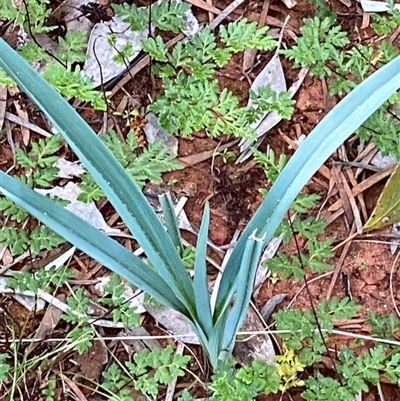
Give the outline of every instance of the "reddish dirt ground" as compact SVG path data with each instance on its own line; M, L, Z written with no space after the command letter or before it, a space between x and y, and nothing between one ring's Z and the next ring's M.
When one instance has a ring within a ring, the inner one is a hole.
M223 162L221 155L198 164L164 175L164 182L175 180L173 191L177 197L184 195L189 197L185 210L192 226L199 227L205 201L209 201L211 209L210 239L217 245L227 245L236 230L242 228L263 200L258 189L269 187L261 167L249 164L235 165L233 161ZM365 322L368 311L373 310L380 314L395 312L394 303L398 304L400 300L398 293L400 275L394 256L390 253L389 246L379 234L388 234L389 230L381 230L374 238L360 237L353 240L339 270L349 276L352 298L362 306L356 323L349 322L338 329L365 334L370 332ZM291 152L281 133L294 140L301 134L308 134L322 118L337 99L327 99L322 82L308 76L296 97L296 110L292 122L282 122L269 133L259 149L264 150L269 146L278 154ZM265 282L255 303L262 305L275 294L286 294L285 300L278 309L290 304L294 307L304 308L310 306L310 295L315 304L326 296L331 286L330 295L342 299L346 294L340 273L333 283L333 273L323 278L308 274L310 294L303 287L303 282L296 283L291 279L273 284L269 279ZM240 99L242 104L246 103L249 86L246 80L241 80L242 55L237 55L219 75L220 85L233 91ZM43 314L30 315L11 298L2 296L2 306L27 337L38 326ZM208 139L201 133L197 133L191 139L179 139L179 157L186 158L217 147L221 141ZM349 237L350 232L342 216L329 225L325 235L337 244ZM291 26L297 30L301 27L303 18L313 15L314 6L302 1L289 12ZM135 98L144 102L146 95L142 89L149 87L147 71L143 71L125 87ZM305 190L319 193L322 197L313 213L317 213L328 194L329 182L318 173ZM11 147L5 142L0 144L0 169L5 170L12 165L13 155ZM297 390L293 389L283 395L260 396L259 401L298 401L302 399ZM365 196L367 211L371 212L382 188L382 183L370 188ZM394 386L382 384L386 401L400 400L400 392ZM272 3L269 15L282 20L289 11L280 3ZM239 13L259 13L263 2L254 1L239 9ZM86 278L90 275L86 272L96 268L96 263L85 260L87 271L82 273L82 265L75 262L71 265ZM297 75L288 62L282 61L289 86ZM95 129L99 129L95 121L99 116L89 109L81 113ZM339 349L342 344L348 344L350 339L340 336L330 338ZM150 318L146 318L145 326L154 335L159 330ZM375 388L363 396L364 401L379 400ZM267 54L264 60L249 76L253 79L269 59ZM343 247L337 250L331 262L336 268L342 251ZM7 328L4 319L0 319L0 336L4 338ZM349 11L340 3L334 0L333 7L344 13ZM16 145L22 142L19 130L13 132ZM325 210L339 198L336 194L324 205ZM344 148L350 155L355 149L351 143ZM355 16L348 24L359 24L360 16ZM394 296L390 296L390 278L391 270ZM216 1L216 6L229 5L230 1ZM292 243L282 249L292 253L294 248ZM114 97L114 107L122 98L120 94ZM201 352L194 346L193 351L203 360ZM66 363L66 369L77 370L73 365ZM68 327L60 327L58 331L62 332ZM188 239L194 239L189 234Z

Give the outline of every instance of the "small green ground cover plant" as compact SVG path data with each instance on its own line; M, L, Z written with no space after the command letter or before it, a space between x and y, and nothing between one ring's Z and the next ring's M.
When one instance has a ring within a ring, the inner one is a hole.
M254 139L256 133L249 125L265 113L274 110L287 119L292 115L294 102L287 91L279 93L273 91L270 84L256 92L251 91L250 95L254 103L254 108L240 107L238 98L227 89L220 90L215 75L216 70L224 67L235 54L247 48L253 48L266 51L273 50L278 44L267 32L269 27L258 29L256 23L249 23L245 18L220 27L218 36L207 26L187 41L178 42L171 52L161 35L142 40L143 49L157 62L153 65L153 73L162 80L163 90L147 108L156 114L162 127L172 134L179 132L185 136L191 135L194 131L205 130L210 137L218 137L224 134L228 134L247 139ZM164 5L152 5L151 15L154 25L160 30L176 32L184 28L182 16L188 8L188 4L171 2L170 13L175 13L174 18L159 20L159 9ZM113 6L117 13L130 23L132 30L141 30L148 25L149 10L133 5L122 4ZM218 41L222 42L222 46L217 45Z
M143 187L147 180L158 182L162 181L162 173L178 169L182 167L173 155L169 154L166 146L159 142L150 143L140 154L135 151L138 147L136 136L132 131L128 132L126 139L122 141L113 130L101 137L105 144L110 149L129 175L139 187ZM0 244L10 247L11 254L15 256L20 255L29 248L33 254L37 254L42 250L50 250L64 242L62 238L44 226L37 225L30 229L21 227L28 218L28 213L6 197L0 197L0 211L5 222L9 221L12 224L4 224L0 229ZM62 145L62 139L60 135L54 135L50 137L32 141L30 145L31 149L27 151L20 147L16 147L16 177L31 188L44 189L49 189L57 185L59 169L55 164L59 158L58 153ZM85 170L79 177L82 181L78 184L82 191L77 199L86 203L99 200L104 194L89 173ZM61 205L65 206L70 202L60 199L56 199Z
M351 44L348 35L337 22L337 17L332 15L321 18L317 16L305 19L301 31L302 36L298 37L295 44L291 48L281 51L295 66L310 67L310 74L320 79L327 78L329 83L329 90L331 95L343 96L373 72L398 56L400 52L388 39L384 38L373 47L370 43L360 44ZM400 95L396 91L356 132L362 141L367 141L372 138L378 149L385 155L392 154L400 161L400 141L399 128L400 116L399 109ZM385 15L372 14L373 21L371 25L378 35L387 34L398 25L400 12L394 8L393 2L389 2L389 13Z
M227 28L222 25L217 36L207 27L197 33L188 41L178 43L170 53L161 35L142 40L143 49L156 61L153 67L155 75L162 79L163 91L147 108L157 114L161 126L171 134L179 133L187 137L195 131L205 129L210 137L218 137L227 134L254 140L255 132L249 125L266 112L275 110L287 119L292 115L294 102L287 91L277 93L268 85L250 94L255 107L240 107L238 98L228 89L219 90L218 82L215 78L215 72L226 65L233 55L247 48L254 48L266 51L271 50L277 46L277 42L267 34L268 27L258 29L255 22L249 23L244 19L229 24ZM59 38L59 49L53 54L53 58L34 41L30 40L19 48L19 53L29 62L46 61L46 66L43 75L62 95L69 99L75 97L83 101L91 103L94 108L107 111L107 94L95 89L90 80L82 76L79 66L86 58L86 33L78 31L72 31ZM190 4L174 1L151 4L151 9L125 3L113 5L115 12L130 24L132 31L140 31L148 27L150 15L152 24L161 31L168 31L176 33L185 28L183 16L190 9ZM10 0L6 0L6 7L0 13L0 17L12 19L27 31L36 34L53 30L47 23L51 13L46 0L29 0L18 10ZM117 61L128 66L127 58L133 54L132 45L128 43L118 52ZM110 45L115 47L116 37L111 31L108 37ZM11 82L2 72L0 76L0 83L7 84ZM26 8L30 11L30 18L26 18ZM222 42L223 46L217 46L217 40Z

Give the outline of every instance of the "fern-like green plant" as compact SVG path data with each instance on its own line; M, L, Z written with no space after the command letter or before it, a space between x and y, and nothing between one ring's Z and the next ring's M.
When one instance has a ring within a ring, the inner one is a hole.
M255 23L250 23L244 19L239 21L230 23L227 27L221 26L218 37L207 27L194 35L190 41L178 42L170 53L160 34L142 41L143 49L157 62L153 67L154 73L162 79L163 91L148 108L157 115L161 126L171 134L179 132L185 137L204 128L210 137L216 137L227 134L249 139L254 138L255 132L248 124L267 111L277 110L284 118L290 118L294 103L287 92L278 94L272 90L270 85L250 94L256 108L240 107L238 98L228 89L220 90L215 75L216 70L225 66L234 54L243 50L247 47L268 50L273 49L278 43L267 33L268 27L258 29ZM175 32L178 28L182 28L182 19L177 19L176 15L183 15L187 10L183 3L171 2L167 13L164 3L152 6L152 19L154 16L154 25L161 30L169 30ZM124 4L113 8L130 24L132 30L142 30L148 14L148 10L131 5ZM163 23L160 23L160 14L164 14ZM217 46L218 39L222 42L223 46Z
M336 22L334 18L328 17L322 19L316 17L305 19L301 30L302 36L296 39L296 43L289 49L280 51L289 59L293 61L295 66L310 67L310 73L320 78L328 77L330 94L342 96L352 90L378 67L384 65L397 57L400 53L389 41L383 40L375 50L373 46L361 44L351 46L347 35ZM400 116L398 107L393 106L399 102L399 94L394 94L391 100L382 105L356 132L362 141L373 139L378 149L385 155L392 154L400 161L399 134L398 123ZM390 22L396 21L400 12L392 7L388 17L374 17L380 22L375 25L378 33L394 27ZM385 26L384 21L389 22Z
M131 381L130 377L133 377L133 384L136 390L140 391L143 395L156 396L159 394L159 384L170 384L175 377L185 376L185 369L191 357L175 353L170 345L163 349L155 348L150 351L146 349L134 354L132 361L126 362L125 366L130 376L126 375L117 364L112 364L103 374L104 381L101 386L103 390L120 397L125 401L135 401L129 395L130 391L124 387Z

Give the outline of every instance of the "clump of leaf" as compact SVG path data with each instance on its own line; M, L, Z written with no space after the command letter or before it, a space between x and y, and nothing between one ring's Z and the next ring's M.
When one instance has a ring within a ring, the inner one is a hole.
M46 26L46 21L52 12L49 0L26 0L25 2L21 2L18 6L11 0L3 0L0 15L1 19L12 20L14 25L23 27L26 33L30 29L34 35L35 34L49 32L55 28L47 25ZM29 13L29 20L28 22L27 15Z
M154 66L154 74L162 79L163 93L158 95L153 103L148 108L157 115L161 126L172 134L179 132L186 136L200 130L205 129L210 138L228 134L250 139L256 135L249 124L256 116L269 111L276 110L288 119L293 111L293 102L288 96L277 94L269 87L257 94L253 93L252 97L259 109L250 109L246 107L240 107L238 99L228 89L220 90L215 75L216 70L225 66L234 54L248 48L255 48L268 51L274 48L278 43L267 33L268 27L257 29L256 23L250 23L245 19L231 23L226 27L221 25L218 37L207 27L196 33L189 41L178 42L171 52L160 35L142 41L143 48L157 62ZM164 9L163 25L160 23L158 6L152 5L152 19L154 16L154 25L160 29L176 32L178 28L182 29L182 15L188 10L182 4L172 1L167 13ZM124 17L125 21L130 23L132 31L143 29L148 20L148 10L124 4L114 7L118 14ZM217 38L223 45L217 45ZM164 2L159 6L164 8Z
M78 63L81 63L87 59L86 51L87 41L86 34L82 31L68 31L64 37L58 37L58 48L53 53L53 58L47 53L34 41L30 40L19 48L18 50L22 57L33 64L39 63L45 66L42 74L56 90L68 99L75 98L85 102L89 102L95 109L102 110L106 110L107 106L102 91L97 90L92 82L89 78L83 76ZM0 83L6 84L10 84L9 80L0 72Z
M335 20L329 17L322 18L315 17L305 19L304 24L300 30L302 35L296 39L296 44L289 49L281 51L289 60L293 60L295 67L310 67L310 72L317 77L321 78L332 75L331 61L336 49L342 49L350 42L347 37L347 33L343 31L339 25L334 25Z
M390 315L379 315L374 311L369 309L368 314L367 324L371 326L371 334L372 334L380 338L389 339L396 339L396 333L400 331L400 321L398 317L393 313L388 314Z
M124 297L125 288L126 284L122 281L120 277L114 273L110 280L104 288L105 294L99 301L105 305L109 305L112 309L112 314L114 323L121 322L127 327L139 326L140 320L139 322L140 315L135 312L136 308L131 306L129 302Z
M113 4L113 8L118 16L123 17L123 21L129 23L133 31L140 31L144 29L148 26L150 17L151 15L151 23L160 30L167 31L172 31L173 33L177 33L185 27L184 15L190 9L191 5L189 3L174 1L162 2L156 2L152 4L150 9L147 7L138 7L134 4L129 4L125 3L121 4Z
M18 174L17 178L32 188L47 188L51 187L53 181L57 176L59 169L53 165L58 159L57 153L61 146L61 135L54 135L48 138L43 138L38 141L31 142L31 150L28 152L17 146L15 150ZM21 254L29 248L33 254L37 254L43 249L49 250L64 242L62 238L46 227L42 226L38 226L30 230L25 228L8 227L4 225L0 230L0 243L4 246L10 247L11 253L15 256ZM7 218L18 223L25 221L28 217L28 213L9 199L5 197L0 197L0 210L5 218Z
M251 366L244 365L237 370L226 364L221 364L215 371L209 388L213 393L211 401L250 401L254 400L256 396L262 393L270 394L278 392L281 379L280 378L275 367L262 361L257 360L252 362Z
M39 269L36 273L31 273L25 270L14 272L13 276L7 279L7 284L12 288L17 289L20 291L26 291L28 290L36 294L40 291L49 291L50 287L53 286L57 288L61 286L69 279L73 278L74 274L68 271L67 266L63 266L58 269L54 266L47 269Z
M386 35L390 33L393 29L397 28L400 24L400 11L395 7L397 3L393 0L385 0L388 6L388 10L386 15L379 14L375 13L371 13L372 20L371 26L375 31L378 35Z
M325 377L319 372L316 377L310 376L305 380L306 390L301 394L307 401L329 401L333 400L344 401L353 401L360 392L369 392L369 384L376 385L380 379L382 372L394 384L400 377L400 353L387 354L384 345L377 345L361 355L356 355L352 349L345 347L339 352L339 361L336 365L337 370L341 377L341 381L329 377Z

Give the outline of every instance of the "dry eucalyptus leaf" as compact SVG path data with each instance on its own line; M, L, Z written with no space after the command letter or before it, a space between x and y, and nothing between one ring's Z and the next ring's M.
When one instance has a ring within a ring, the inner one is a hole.
M53 305L49 305L42 319L39 327L36 332L35 337L39 339L45 339L51 337L52 334L55 328L58 324L62 317L63 311ZM65 295L61 294L58 298L63 302L65 302Z
M65 208L84 220L96 228L110 234L115 233L120 233L120 230L112 228L108 226L100 212L97 208L94 202L86 203L76 200L82 191L76 183L68 182L66 186L62 187L57 186L49 190L39 189L35 189L39 194L55 196L70 202Z
M65 178L69 179L80 176L85 171L81 163L77 161L76 162L72 162L64 159L65 158L59 158L55 164L54 163L54 167L58 167L59 171L57 176L60 178Z
M364 227L364 230L368 231L381 228L390 225L394 224L400 221L400 198L399 194L400 182L400 170L397 165L396 169L391 176L385 186L379 198L376 206L372 214Z
M239 363L249 365L255 360L260 360L272 365L275 360L275 351L270 336L266 333L261 335L257 335L252 337L246 341L236 341L233 353ZM248 310L240 331L261 331L265 330L264 326L256 312L250 307Z
M0 261L4 264L2 265L7 265L11 264L14 260L14 259L8 247L3 247L5 246L0 245Z
M190 344L200 344L199 340L197 336L194 332L189 322L185 316L173 309L168 307L164 306L155 307L149 304L143 304L148 313L159 323L168 330L174 335L179 336L179 340L185 343Z
M361 6L364 11L376 13L377 12L384 12L388 11L388 4L384 1L361 0ZM400 4L395 4L395 8L399 10L400 10Z
M370 163L371 165L384 169L393 165L397 163L396 158L396 157L391 155L383 156L381 152L379 151L378 151L371 160Z
M274 313L276 306L280 304L286 298L286 294L277 294L272 297L272 298L268 300L262 308L261 307L260 313L266 323L268 321L273 313Z
M195 16L194 17L193 13L191 9L185 13L184 17L185 25L185 29L182 29L182 31L186 36L190 38L194 36L195 34L199 32L200 28L199 23Z
M178 139L175 137L168 134L164 129L160 127L157 117L153 113L149 113L146 117L147 122L144 127L144 131L147 139L149 143L160 142L164 144L168 149L168 153L175 155L177 155L178 151Z
M126 336L128 338L121 340L122 345L130 358L135 353L139 352L147 348L151 350L155 348L162 348L158 340L152 338L151 334L143 327L139 326L140 327L134 327L126 328L117 335L118 337L122 337ZM133 337L139 337L134 339Z
M77 363L85 377L89 379L99 380L104 369L104 365L108 362L108 351L106 347L102 341L93 341L91 348L81 355L77 354L75 357Z

